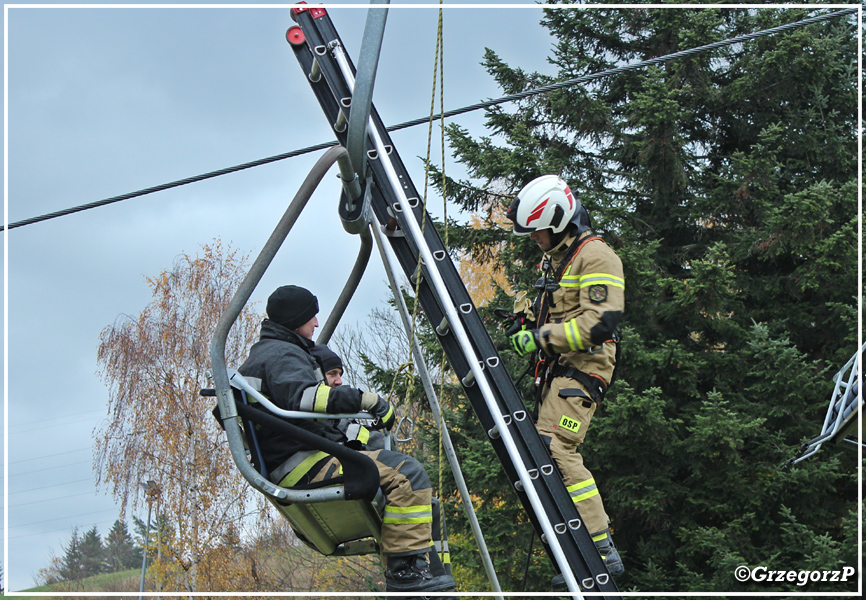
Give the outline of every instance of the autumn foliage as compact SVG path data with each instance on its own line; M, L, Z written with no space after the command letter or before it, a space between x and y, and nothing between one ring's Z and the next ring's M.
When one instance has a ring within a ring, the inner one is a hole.
M108 486L124 508L136 508L149 500L152 510L175 525L171 535L158 535L152 568L158 580L162 571L163 585L193 592L201 588L222 589L219 573L226 577L233 573L225 552L213 552L228 540L242 538L242 516L254 509L265 510L260 498L254 496L231 461L224 434L211 414L213 399L199 396L200 389L208 386L209 344L215 325L247 271L246 258L216 242L194 257L182 254L171 269L147 280L154 300L135 318L123 316L102 332L98 353L99 374L109 389L108 412L105 423L94 431L95 444L94 463L98 484ZM226 349L227 364L239 364L257 337L260 316L246 306L230 333ZM159 492L146 500L140 484L153 480Z

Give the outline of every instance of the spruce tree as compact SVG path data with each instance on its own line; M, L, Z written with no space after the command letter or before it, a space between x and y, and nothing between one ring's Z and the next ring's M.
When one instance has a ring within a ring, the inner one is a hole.
M95 526L84 534L81 539L80 548L81 561L80 566L81 577L89 577L106 571L106 558L101 536L98 532L97 527Z
M625 266L627 299L619 377L594 420L582 451L599 484L627 570L618 585L645 591L851 591L853 583L738 583L734 567L768 564L777 569L834 568L850 558L851 527L856 527L856 460L833 449L786 472L779 468L804 440L816 436L832 389L831 375L856 351L857 243L857 42L853 19L836 19L522 100L516 107L488 109L487 122L494 136L475 139L457 125L450 126L450 142L473 180L448 182L448 197L467 211L504 211L517 189L545 172L563 175L591 213L595 230L619 253ZM507 94L803 19L822 10L758 8L546 10L543 22L554 38L551 61L559 71L553 78L511 67L488 49L483 64ZM471 488L484 496L500 493L480 518L509 513L514 543L508 546L500 518L494 553L498 561L515 563L524 540L514 496L493 472L471 423L466 423L468 452L481 468L468 470ZM540 253L528 238L515 238L492 222L486 232L451 233L450 239L482 259L485 246L504 240L510 245L497 255L512 287L501 291L497 305L508 306L510 294L533 285ZM538 567L528 589L545 590L548 572ZM492 318L489 325L507 356L507 342ZM527 365L506 356L515 379ZM503 586L514 590L522 574L511 571ZM452 515L456 535L466 526L457 512Z
M68 543L64 548L64 554L61 560L60 576L66 581L72 581L81 578L82 565L81 538L78 532L78 527L73 528L71 537Z
M142 560L141 549L136 547L125 521L118 519L113 525L111 530L105 539L105 553L108 569L113 572L134 568L140 565Z

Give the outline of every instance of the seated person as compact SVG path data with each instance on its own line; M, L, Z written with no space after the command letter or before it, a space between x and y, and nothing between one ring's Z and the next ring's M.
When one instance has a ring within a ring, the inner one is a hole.
M248 381L277 406L286 410L314 411L323 414L369 412L376 418L376 426L388 429L395 423L394 408L377 394L342 385L334 387L328 386L311 351L315 345L312 336L317 325L318 301L311 291L288 284L279 288L269 297L266 308L268 317L262 322L260 338L239 371ZM432 487L423 466L413 458L398 452L381 449L377 450L360 450L374 461L379 472L379 484L386 499L381 535L381 547L386 565L385 579L387 591L407 592L450 591L455 589L454 580L448 575L432 575L427 554L432 545ZM340 475L342 468L337 458L303 445L281 431L257 425L262 456L274 483L287 487L299 484L325 482ZM348 441L335 420L287 420L293 424L340 444Z
M374 430L357 420L341 419L337 426L346 436L349 442L358 441L358 445L368 450L377 449L385 449L385 436L379 431ZM325 344L317 344L311 349L311 353L318 363L324 375L325 383L332 388L342 385L342 378L344 371L342 359Z

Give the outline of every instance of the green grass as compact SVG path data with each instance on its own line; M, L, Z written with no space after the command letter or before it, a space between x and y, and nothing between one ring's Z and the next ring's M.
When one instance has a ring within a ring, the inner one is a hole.
M131 569L124 571L101 574L70 582L62 582L36 587L21 591L32 592L80 592L84 593L89 592L124 592L139 591L141 569ZM9 599L17 596L4 596Z

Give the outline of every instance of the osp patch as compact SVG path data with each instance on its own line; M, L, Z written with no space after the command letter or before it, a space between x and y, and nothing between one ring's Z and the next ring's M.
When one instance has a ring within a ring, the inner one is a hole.
M598 284L594 285L591 285L588 290L589 298L592 303L598 304L606 301L608 293L607 286L605 285Z
M560 420L558 425L563 428L573 432L577 433L581 425L580 421L575 420L563 415Z

